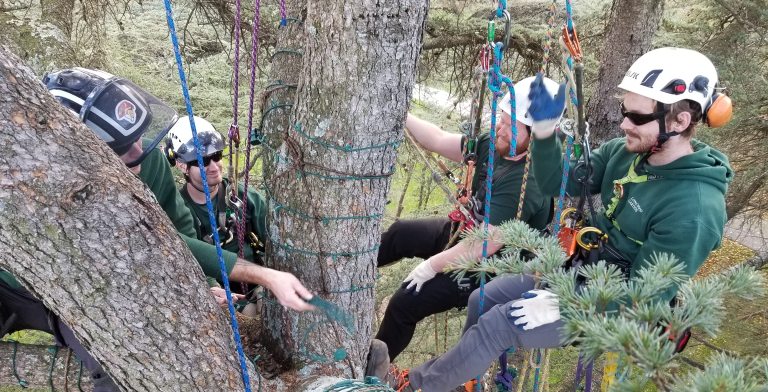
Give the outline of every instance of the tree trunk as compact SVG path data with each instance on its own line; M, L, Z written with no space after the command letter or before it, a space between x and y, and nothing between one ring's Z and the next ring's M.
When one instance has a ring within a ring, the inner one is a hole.
M124 391L190 391L241 390L243 385L231 333L221 310L211 298L201 270L149 190L136 178L104 143L59 104L17 57L5 48L0 48L0 237L0 267L11 272L38 298L67 324Z
M283 35L292 35L291 29L301 29L303 33L295 34L304 45L298 52L281 50L293 46L278 44L278 54L272 66L273 79L291 83L298 78L297 90L285 99L295 98L289 124L286 119L270 121L265 125L269 153L265 161L265 182L270 196L271 228L267 263L272 267L293 272L319 296L341 307L353 321L354 330L347 329L339 321L331 322L320 312L297 315L273 303L265 305L264 318L272 348L281 350L278 359L311 363L310 373L359 378L362 374L373 328L372 319L375 297L376 256L380 236L379 223L384 211L398 144L403 140L402 126L414 82L427 4L418 0L348 2L336 0L323 3L322 7L309 3L304 24L290 23ZM286 101L267 99L267 108Z
M613 0L610 16L606 22L606 28L603 40L604 44L599 58L600 66L598 74L597 87L587 105L587 117L590 123L592 145L598 145L608 140L622 135L619 125L622 120L618 107L619 102L615 97L618 92L617 87L624 75L634 61L652 48L652 39L658 28L663 12L664 0L637 1L633 0Z

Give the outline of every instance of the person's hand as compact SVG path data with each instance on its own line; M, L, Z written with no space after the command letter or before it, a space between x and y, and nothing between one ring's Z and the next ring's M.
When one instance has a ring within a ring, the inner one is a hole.
M267 276L264 277L264 286L271 291L281 305L288 308L298 311L305 311L314 310L315 307L307 303L313 296L302 284L295 276L289 273L279 271L265 268L264 272Z
M545 139L551 136L554 132L555 127L564 112L565 104L565 84L561 84L557 94L553 97L545 87L542 74L538 73L535 80L531 85L529 95L530 106L528 112L533 120L531 130L537 139Z
M513 302L508 315L516 326L524 330L530 330L537 327L555 322L560 319L559 302L557 295L545 290L531 290L522 294L522 299Z
M226 292L223 288L215 287L210 287L210 291L219 306L226 308L227 304ZM232 293L232 299L233 303L237 302L241 300L245 299L245 295Z
M415 268L411 271L403 282L404 283L411 282L407 285L406 290L414 289L413 295L417 295L420 291L424 283L435 277L437 273L431 266L429 259L423 261Z

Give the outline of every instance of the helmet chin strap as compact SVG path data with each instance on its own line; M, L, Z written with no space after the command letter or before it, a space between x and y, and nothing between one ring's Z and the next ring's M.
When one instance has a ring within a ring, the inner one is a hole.
M657 120L659 124L659 134L657 137L657 141L656 145L651 148L649 155L657 152L661 150L663 144L667 142L671 137L679 135L681 133L676 131L666 132L666 115L661 118ZM660 112L665 110L665 104L657 101L656 106L656 111Z
M184 176L186 183L190 185L194 188L200 192L204 194L205 193L204 189L201 188L194 184L191 180L188 174L188 171L184 173ZM219 183L214 186L218 187L221 183L220 181ZM209 190L211 186L212 185L209 185Z

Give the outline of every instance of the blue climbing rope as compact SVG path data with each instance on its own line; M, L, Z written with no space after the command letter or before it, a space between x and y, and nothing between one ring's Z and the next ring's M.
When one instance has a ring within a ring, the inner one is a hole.
M235 315L229 281L224 260L215 216L208 186L205 170L201 170L200 174L206 199L206 203L214 241L226 295L231 324L239 358L242 376L246 392L251 391L246 359L242 347L238 324ZM164 0L167 22L169 29L185 104L197 154L197 161L200 168L205 167L201 153L203 150L196 128L193 116L193 111L185 73L183 66L170 0Z
M569 32L573 32L574 28L572 14L573 16L571 1L569 0L565 0L566 6L566 12L567 20L566 18L567 28Z
M503 14L504 12L507 8L507 4L506 0L499 0L498 2L498 6L496 12L496 17L499 18L503 17Z
M570 159L573 149L575 139L573 134L567 136L566 141L566 147L563 162L563 171L555 213L555 222L553 226L553 234L555 238L559 234L561 217L564 205L564 201L567 185L570 169ZM573 31L572 8L570 2L566 1L566 25L568 30ZM569 95L571 99L572 107L577 108L579 104L577 96L572 83L569 83ZM573 59L566 49L563 54L568 56L566 61L569 75L573 72Z
M498 100L502 94L502 83L507 83L510 87L510 91L514 91L510 79L500 73L501 56L501 45L497 43L494 47L494 60L493 67L489 70L488 83L488 88L492 92L491 107L491 122L489 134L489 146L484 206L483 229L486 237L483 242L482 249L482 259L481 263L485 263L488 256L488 240L490 220L490 213L496 148L495 144L496 134L496 116L498 108ZM481 315L484 308L484 292L486 280L486 274L481 271L480 276L479 311ZM513 126L513 135L511 143L511 155L516 148L515 142L516 138L516 127ZM513 124L516 122L516 117L514 111L512 112Z

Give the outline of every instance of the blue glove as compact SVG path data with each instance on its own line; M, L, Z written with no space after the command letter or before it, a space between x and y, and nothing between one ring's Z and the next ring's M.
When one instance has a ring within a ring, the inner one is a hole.
M560 85L557 94L553 97L544 84L542 74L538 73L531 85L528 97L530 102L528 112L533 120L531 129L537 139L544 139L550 137L554 132L555 126L559 121L564 111L565 105L565 84Z

